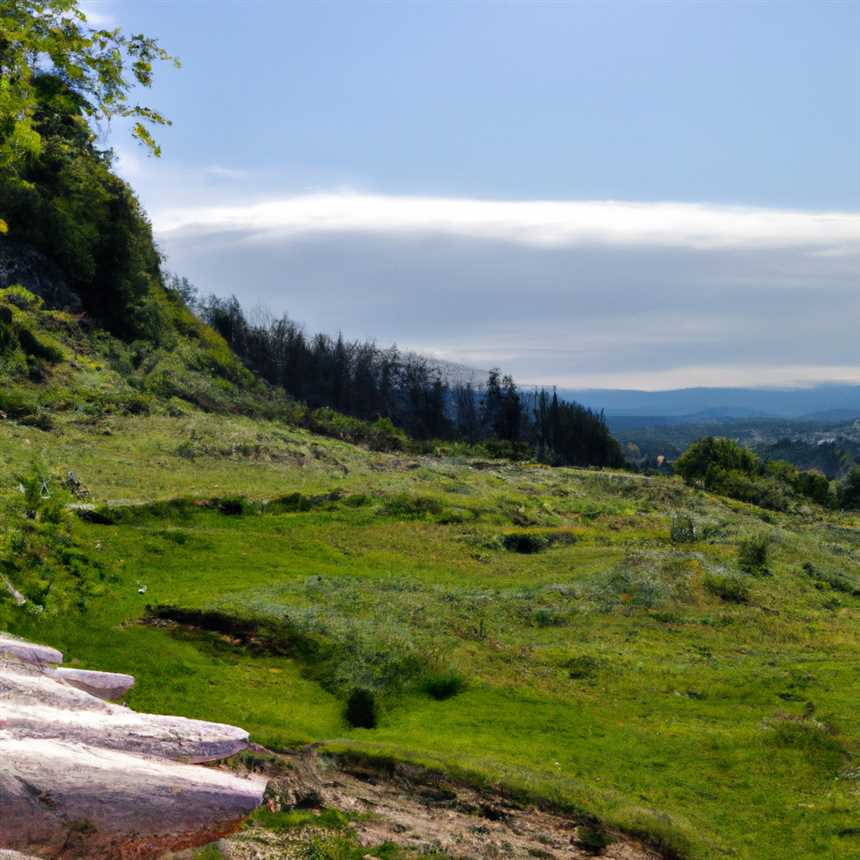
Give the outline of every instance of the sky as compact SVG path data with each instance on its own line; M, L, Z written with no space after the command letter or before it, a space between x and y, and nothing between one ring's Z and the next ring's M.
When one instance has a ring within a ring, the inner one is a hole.
M478 368L500 366L523 382L575 387L785 386L860 379L860 0L772 2L543 2L471 0L299 2L292 0L92 0L84 5L94 23L154 35L184 62L180 71L163 66L152 90L137 97L170 116L174 125L158 132L163 158L149 158L120 124L108 130L121 173L133 184L149 212L169 270L188 277L203 293L235 294L248 309L261 305L318 330L400 346Z

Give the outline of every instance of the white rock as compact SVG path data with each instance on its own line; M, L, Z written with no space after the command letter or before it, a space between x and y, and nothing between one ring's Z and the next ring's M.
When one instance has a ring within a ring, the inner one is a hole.
M249 736L245 730L233 726L172 716L142 714L117 706L107 714L94 711L69 711L48 706L18 705L0 702L0 724L14 739L48 739L94 746L112 750L156 756L177 761L200 763L226 758L248 747Z
M57 664L63 662L63 656L61 652L51 647L28 642L22 639L12 637L3 633L0 637L0 655L4 655L14 657L24 662L38 665L45 664Z
M0 729L0 842L11 848L53 857L151 858L169 851L205 844L227 834L262 801L266 781L256 778L241 778L225 772L79 744L52 740L14 737Z
M16 666L7 661L0 663L0 726L19 739L34 738L74 742L110 749L199 763L228 757L248 747L249 736L245 730L229 725L174 716L141 714L120 705L114 705L32 667Z
M266 784L261 778L241 778L229 772L188 764L231 756L248 745L248 733L236 727L180 717L140 714L92 694L88 688L103 696L128 689L135 679L127 675L52 668L43 661L48 655L53 663L62 659L58 651L4 636L0 640L7 646L0 651L0 846L50 858L92 858L141 860L208 843L237 829L242 819L261 802Z
M134 686L135 680L133 676L120 673L104 672L64 667L59 667L46 670L47 674L54 678L104 700L108 701L120 698Z

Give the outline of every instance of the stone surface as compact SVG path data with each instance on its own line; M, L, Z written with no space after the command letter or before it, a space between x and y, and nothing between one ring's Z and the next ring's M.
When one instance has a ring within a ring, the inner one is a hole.
M119 673L104 672L64 667L47 670L49 675L83 691L105 700L110 701L120 698L133 687L135 681L133 676Z
M205 844L233 831L262 800L267 781L191 764L230 756L248 746L248 733L238 727L171 716L140 714L84 690L95 688L101 695L127 689L134 680L131 676L71 669L59 670L43 661L59 662L63 655L49 648L4 636L0 640L0 848L18 850L44 858L97 858L128 860L161 856L165 852Z
M62 662L63 656L61 652L48 646L32 643L0 633L0 656L8 656L16 658L26 663L37 664L57 664Z
M261 802L265 788L265 780L238 777L223 771L55 740L13 738L0 729L0 839L6 847L54 858L150 858L169 851L204 844L228 833Z
M12 240L7 237L0 237L0 289L18 284L43 299L48 307L73 311L81 311L81 301L79 296L70 289L61 271L42 254L29 245Z

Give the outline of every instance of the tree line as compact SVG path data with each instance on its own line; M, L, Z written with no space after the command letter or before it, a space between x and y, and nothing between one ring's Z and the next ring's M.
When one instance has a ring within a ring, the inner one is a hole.
M511 377L493 368L485 381L477 384L446 379L440 369L421 356L400 351L397 347L379 348L376 343L308 333L286 315L278 317L260 310L250 319L235 296L224 298L213 295L201 298L187 280L172 276L167 285L224 338L249 369L313 409L327 407L367 422L385 418L417 440L454 440L483 445L498 456L533 457L557 465L621 467L625 461L620 446L609 433L603 416L580 405L560 400L553 390L521 390Z

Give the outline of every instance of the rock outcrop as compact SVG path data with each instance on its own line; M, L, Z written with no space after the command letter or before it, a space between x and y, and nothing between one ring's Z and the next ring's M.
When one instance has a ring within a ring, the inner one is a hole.
M131 689L134 684L134 676L118 673L102 672L72 668L60 667L47 672L52 676L68 684L106 701L112 701L120 698Z
M56 650L4 636L0 641L0 848L45 858L152 858L165 852L204 844L235 830L245 816L261 803L266 781L189 763L228 757L249 745L247 732L236 727L179 717L141 714L104 700L127 690L133 681L131 676L78 670L59 670L48 664L63 658Z
M43 299L48 307L77 312L81 310L81 301L77 293L70 289L62 272L42 254L30 245L12 240L7 237L0 237L0 289L18 284Z

